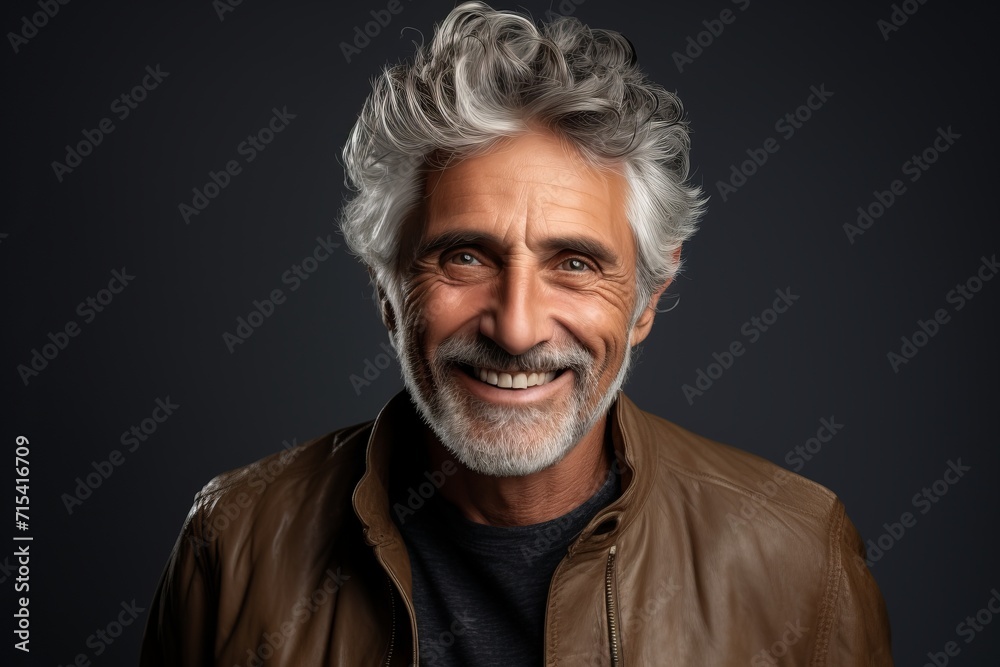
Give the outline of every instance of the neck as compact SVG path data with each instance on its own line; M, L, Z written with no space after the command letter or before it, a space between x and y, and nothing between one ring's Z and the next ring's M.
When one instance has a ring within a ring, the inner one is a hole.
M480 474L465 467L428 431L428 447L433 469L439 469L449 460L458 469L441 489L442 495L459 509L466 518L477 523L499 526L518 526L536 524L560 517L578 507L591 497L607 479L611 461L605 446L605 432L608 417L604 416L594 427L561 461L534 474L518 477L497 477Z

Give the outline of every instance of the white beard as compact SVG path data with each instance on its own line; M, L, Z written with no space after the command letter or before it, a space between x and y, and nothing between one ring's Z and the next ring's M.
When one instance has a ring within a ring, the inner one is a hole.
M559 462L606 414L625 382L631 367L632 351L627 345L617 375L602 396L598 385L601 374L590 352L576 342L563 350L555 350L550 346L535 348L522 355L511 356L487 339L471 340L454 337L444 340L429 363L430 377L421 365L422 359L411 330L411 322L405 322L397 331L396 344L405 385L422 417L445 447L468 469L485 475L501 477L530 475ZM525 370L568 368L574 373L572 392L568 397L558 396L530 405L501 405L484 401L463 389L451 374L464 371L457 367L458 362L474 367L500 368L519 367Z

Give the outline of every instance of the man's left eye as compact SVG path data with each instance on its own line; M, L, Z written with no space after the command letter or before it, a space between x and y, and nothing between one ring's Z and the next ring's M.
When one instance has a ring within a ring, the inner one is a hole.
M588 270L592 267L583 260L578 258L572 258L565 261L563 264L573 272L583 272Z

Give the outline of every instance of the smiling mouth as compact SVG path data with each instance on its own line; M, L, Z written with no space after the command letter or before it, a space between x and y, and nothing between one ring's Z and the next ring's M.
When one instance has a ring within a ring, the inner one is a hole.
M510 389L525 389L546 384L562 374L566 369L553 370L521 371L505 371L471 366L464 364L460 364L461 369L467 374L487 384L501 388Z

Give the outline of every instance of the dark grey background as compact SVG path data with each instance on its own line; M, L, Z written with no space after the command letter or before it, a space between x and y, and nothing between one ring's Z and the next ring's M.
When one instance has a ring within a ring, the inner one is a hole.
M31 655L15 654L15 664L64 665L83 652L97 665L134 664L145 614L98 657L86 639L115 619L123 601L146 607L194 493L215 474L342 426L369 419L402 386L395 361L358 392L350 379L377 361L387 338L371 302L366 272L342 247L293 293L281 274L314 250L317 236L331 235L344 192L339 152L373 77L384 62L405 56L454 3L411 2L348 64L340 47L386 3L244 2L220 19L212 3L69 3L15 53L8 40L4 62L5 213L0 231L0 267L3 277L3 446L11 457L18 433L31 439ZM632 41L650 76L680 94L693 124L693 176L712 197L702 230L687 247L687 272L670 291L679 306L659 316L627 391L642 407L710 437L748 449L780 464L830 416L845 426L800 472L837 492L865 539L876 539L907 510L918 520L872 567L890 608L897 665L921 665L950 640L962 648L952 665L993 665L1000 652L1000 623L987 626L967 645L955 625L984 606L1000 580L997 564L997 310L1000 280L990 281L960 312L945 297L1000 249L996 220L996 15L969 3L926 2L886 41L876 23L892 13L891 3L750 2L745 12L729 2L567 1L551 10L571 11L592 26L619 29ZM181 406L70 516L61 497L120 445L120 434L149 416L158 397ZM221 336L275 287L289 299L231 354ZM177 208L232 158L244 169L189 225ZM852 245L842 227L899 177L908 190ZM939 307L952 318L897 374L886 358ZM781 148L724 203L715 184L771 136ZM59 183L51 165L106 116L117 128ZM737 339L747 350L691 405L680 388ZM728 6L737 19L680 73L671 56ZM72 319L82 331L26 386L16 370ZM275 106L297 116L250 165L237 155L237 144L266 125ZM789 288L800 300L752 345L740 327L771 304L776 288ZM940 126L962 135L914 184L900 171L905 160L931 145ZM75 309L123 267L136 279L87 325ZM109 105L158 64L170 75L123 121ZM910 500L957 459L972 469L923 515ZM813 85L835 93L790 139L775 132L775 121L805 102ZM0 533L0 590L12 601L13 516ZM38 4L21 0L5 5L0 28L16 32ZM529 2L496 7L525 7L540 19L550 4ZM0 635L11 641L12 618L5 612ZM12 509L13 471L2 494Z

